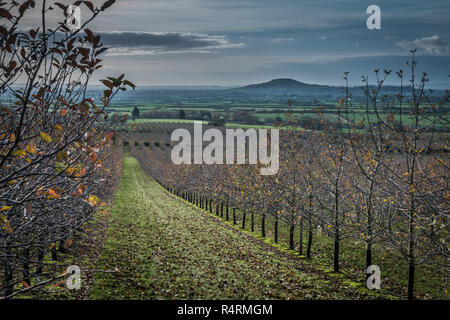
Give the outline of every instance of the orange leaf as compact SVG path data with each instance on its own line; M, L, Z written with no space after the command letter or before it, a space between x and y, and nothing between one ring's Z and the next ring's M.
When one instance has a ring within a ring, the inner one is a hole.
M65 282L65 280L61 280L59 281L55 284L51 287L54 288L55 288L59 286Z
M53 190L54 189L49 189L48 193L50 198L56 199L60 198L60 195Z
M69 238L68 240L67 238L64 244L64 247L67 248L71 247L73 242L72 239Z
M114 135L114 132L110 132L106 134L105 137L105 141L108 142L109 142Z
M91 162L95 163L97 159L97 154L94 152L92 152L89 156L89 157L91 161Z

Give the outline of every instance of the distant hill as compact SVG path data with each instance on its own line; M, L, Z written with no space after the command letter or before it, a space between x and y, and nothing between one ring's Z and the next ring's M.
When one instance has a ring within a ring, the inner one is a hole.
M332 86L326 85L310 84L287 78L281 78L258 84L253 84L241 87L230 89L234 93L249 96L285 96L294 98L297 97L307 97L322 98L326 97L333 98L338 98L344 95L343 86ZM383 94L394 95L400 92L400 87L397 86L385 85L380 93L380 97ZM350 94L354 97L363 96L364 92L359 85L355 87L350 87L349 90ZM403 87L403 93L406 94L410 93L411 87ZM443 90L437 90L436 93L441 95L446 92ZM373 85L368 88L371 90L375 88Z
M328 88L331 86L323 85L309 84L292 79L286 78L281 78L279 79L274 79L270 81L264 83L248 85L240 88L241 89L247 90L270 89L289 90L287 89L299 90L307 88L307 89L312 88Z
M326 85L310 84L286 78L282 78L278 79L274 79L270 81L264 83L248 85L246 86L234 89L235 91L243 93L255 94L278 95L297 95L299 96L312 95L310 96L317 95L321 96L326 95L340 95L342 92L342 88L338 87L330 86Z

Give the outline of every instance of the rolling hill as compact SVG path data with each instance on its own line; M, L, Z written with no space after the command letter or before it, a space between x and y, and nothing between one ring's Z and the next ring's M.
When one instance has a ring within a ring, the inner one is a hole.
M270 81L258 84L254 84L234 89L234 90L242 93L253 94L276 95L294 95L303 96L316 95L320 96L327 95L338 95L342 93L342 89L339 87L325 85L311 84L306 83L286 78L281 78L279 79L274 79Z

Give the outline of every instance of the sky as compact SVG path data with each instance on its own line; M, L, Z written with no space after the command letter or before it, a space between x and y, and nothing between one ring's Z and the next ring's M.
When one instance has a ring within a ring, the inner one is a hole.
M94 82L106 75L118 75L125 73L127 78L139 85L212 85L237 86L268 81L275 78L292 78L302 82L335 85L343 85L343 73L349 71L350 84L359 85L361 75L369 75L369 79L374 79L373 69L406 70L411 48L418 48L418 72L426 71L430 75L432 88L450 87L450 0L390 0L386 1L344 0L130 0L117 0L115 4L101 15L89 27L102 35L103 41L110 49L102 56L104 67L98 74ZM378 5L381 10L381 30L369 30L366 25L367 14L366 10L369 5ZM398 80L394 77L387 83L396 84ZM103 2L94 0L95 5Z

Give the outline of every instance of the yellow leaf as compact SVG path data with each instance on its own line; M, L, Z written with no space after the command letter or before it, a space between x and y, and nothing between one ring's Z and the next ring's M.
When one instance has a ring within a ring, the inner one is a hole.
M54 126L55 129L59 131L63 131L63 129L61 125L57 124Z
M36 149L34 145L32 143L28 143L26 147L26 149L28 152L29 153L34 154L36 153Z
M24 156L26 155L26 151L22 150L15 150L10 154L13 156Z
M96 206L97 205L99 201L98 197L94 195L90 195L88 199L88 201L92 206Z
M0 211L6 211L11 209L13 207L9 206L6 206L6 205L2 207Z
M51 143L52 142L52 138L46 133L44 132L40 132L40 136L43 141L47 143Z

